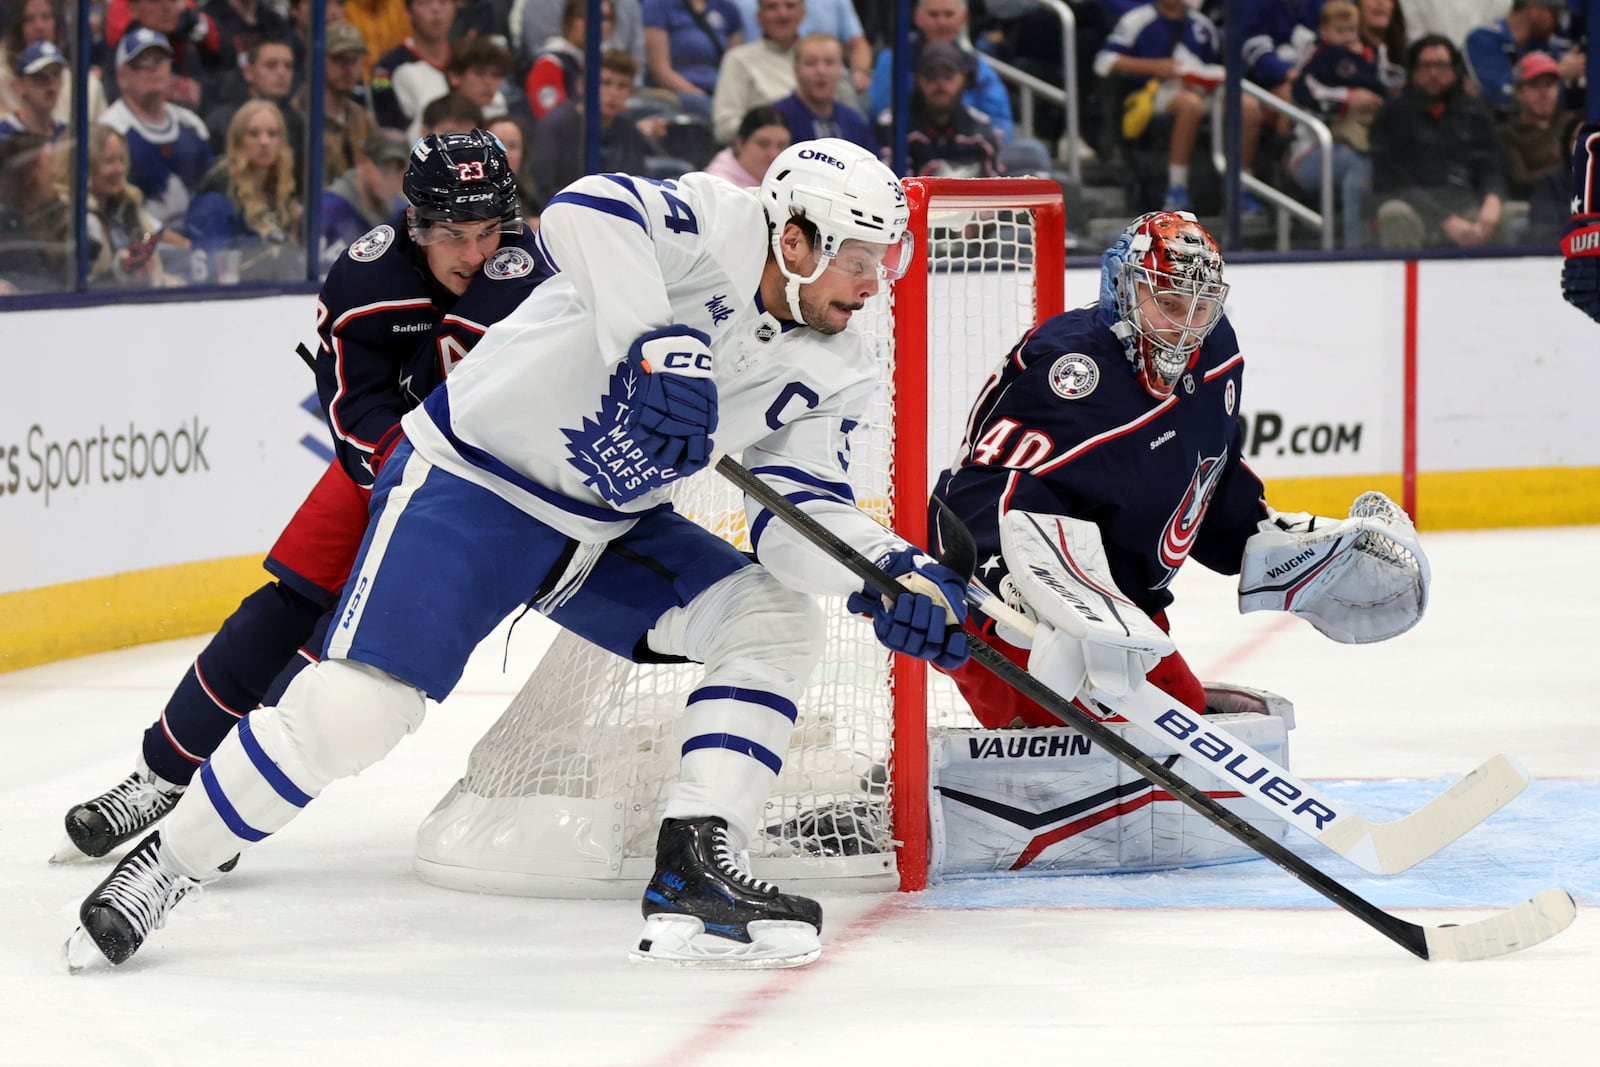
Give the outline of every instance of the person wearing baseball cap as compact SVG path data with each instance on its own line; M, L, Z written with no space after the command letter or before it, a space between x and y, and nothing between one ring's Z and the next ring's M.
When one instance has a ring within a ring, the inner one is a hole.
M1556 61L1561 83L1572 86L1585 73L1586 60L1582 51L1561 35L1561 20L1568 7L1567 0L1513 0L1510 12L1504 17L1473 29L1465 36L1464 51L1471 74L1481 88L1483 101L1500 115L1518 111L1516 93L1518 64L1524 56L1541 51Z
M410 158L411 142L398 130L375 128L358 147L355 165L331 184L322 194L322 233L320 247L322 268L325 272L351 242L381 224L403 206L402 181Z
M170 101L174 79L172 46L164 33L141 26L126 33L118 44L115 56L115 79L121 95L101 116L99 121L116 129L127 141L129 157L128 181L144 193L147 209L158 222L168 223L184 215L191 195L211 165L212 157L208 132L202 120L191 110Z
M1562 134L1574 116L1561 108L1563 90L1558 60L1544 52L1529 52L1520 59L1515 70L1515 98L1517 112L1501 121L1499 131L1508 161L1509 192L1513 199L1530 200L1535 184L1546 174L1557 170L1565 175L1570 157Z
M115 55L115 67L119 71L149 51L158 51L164 53L170 63L175 54L169 39L163 33L143 27L138 27L127 32L118 44Z
M907 149L910 175L939 175L959 177L991 177L1001 173L997 160L1001 140L987 114L964 103L963 97L972 84L976 62L953 43L933 39L924 44L916 59ZM886 110L880 120L883 135L887 136L892 115Z
M0 119L0 139L24 132L38 133L54 142L66 131L66 124L55 117L67 75L67 60L55 43L46 40L32 42L18 55L14 65L15 78L14 89L17 100L16 110Z
M366 45L362 31L348 22L336 21L328 24L326 31L326 56L323 85L324 138L321 183L324 188L354 166L358 149L375 125L367 107L363 103L368 91L362 84ZM292 105L309 122L308 102L309 82L296 91Z

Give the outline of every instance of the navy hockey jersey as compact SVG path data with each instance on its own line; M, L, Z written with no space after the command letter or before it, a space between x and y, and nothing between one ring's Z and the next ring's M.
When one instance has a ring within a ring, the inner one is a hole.
M371 458L379 443L405 412L417 406L475 344L489 326L503 318L551 273L527 229L515 237L506 237L460 298L431 280L420 248L410 238L402 212L354 241L329 271L319 296L317 327L321 344L315 366L319 397L339 460L359 486L372 485Z
M1167 586L1188 556L1221 573L1238 572L1245 542L1266 515L1262 482L1240 461L1241 435L1238 420L1243 362L1232 326L1224 315L1203 344L1197 361L1166 400L1152 399L1131 369L1120 342L1102 322L1100 308L1088 307L1055 316L1028 333L986 383L972 410L959 459L939 480L934 491L970 528L978 549L976 579L996 593L1007 570L1001 555L998 519L1009 509L1068 515L1098 524L1112 575L1121 591L1149 615L1162 610L1173 600ZM930 530L937 530L936 515L930 514Z

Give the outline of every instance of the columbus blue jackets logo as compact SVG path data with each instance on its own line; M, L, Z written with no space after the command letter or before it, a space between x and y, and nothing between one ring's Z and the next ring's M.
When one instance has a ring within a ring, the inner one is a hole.
M1063 399L1079 399L1092 393L1098 384L1099 374L1097 365L1086 355L1070 353L1059 358L1050 369L1049 382L1051 389Z
M519 247L512 246L499 249L488 259L483 269L486 276L495 280L508 280L527 276L534 268L534 262L528 252Z
M1230 416L1234 414L1237 400L1237 395L1235 382L1231 379L1226 382L1224 393L1224 402L1225 412Z
M368 262L376 259L384 253L395 238L395 230L385 223L373 229L350 244L349 257L357 262Z
M1157 557L1166 570L1165 577L1153 588L1163 588L1170 582L1190 553L1197 537L1210 499L1225 468L1227 453L1225 448L1220 456L1211 458L1199 457L1189 485L1167 523L1157 547Z

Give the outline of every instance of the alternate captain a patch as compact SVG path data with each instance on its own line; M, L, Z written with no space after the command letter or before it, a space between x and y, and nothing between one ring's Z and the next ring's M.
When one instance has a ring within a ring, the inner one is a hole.
M349 250L349 257L358 262L368 262L376 259L384 253L394 240L395 232L391 226L384 224L373 229L351 243Z
M489 278L497 280L510 280L526 276L534 270L534 262L530 254L520 247L511 246L499 249L485 262L484 272Z
M1092 393L1098 384L1099 370L1094 361L1084 354L1070 353L1059 358L1050 369L1049 382L1051 389L1063 399L1079 399Z

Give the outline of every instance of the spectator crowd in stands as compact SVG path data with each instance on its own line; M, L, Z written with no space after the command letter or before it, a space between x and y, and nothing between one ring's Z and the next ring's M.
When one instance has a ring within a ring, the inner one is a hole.
M485 126L511 150L530 222L546 199L584 171L586 0L328 0L321 101L311 101L309 0L97 0L89 6L91 51L79 55L76 5L59 0L0 0L0 292L58 291L75 285L74 153L87 151L87 285L126 287L300 279L309 256L326 268L352 239L396 210L408 147L421 134ZM1242 155L1246 216L1278 211L1267 188L1314 205L1330 181L1342 246L1402 248L1545 241L1562 225L1562 173L1585 94L1584 0L1239 0L1236 29L1220 23L1222 0L1065 0L1075 14L1078 81L1065 87L1082 119L1083 153L1126 177L1129 214L1157 206L1219 210L1205 144L1223 74L1225 35L1236 31L1253 91L1243 96ZM787 143L834 135L887 155L894 107L893 4L885 0L601 0L600 101L602 165L664 179L701 167L750 187ZM1012 68L1061 86L1065 68L1058 16L1038 0L917 0L909 48L908 173L951 175L1055 174L1067 146L1059 107L1035 99L1030 129L1018 129L1018 88L1001 76ZM1334 136L1329 158L1309 127L1276 114L1275 99L1321 118ZM75 95L86 66L88 136L74 137ZM321 114L320 173L308 181L315 113ZM306 234L315 195L320 233Z

